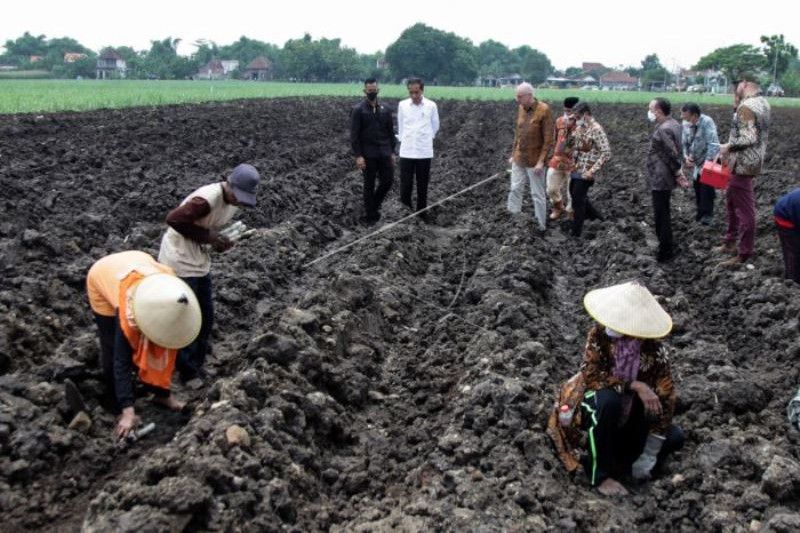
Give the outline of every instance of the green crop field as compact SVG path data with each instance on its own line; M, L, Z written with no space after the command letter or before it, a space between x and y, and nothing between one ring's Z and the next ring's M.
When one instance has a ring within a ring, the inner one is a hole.
M102 81L92 80L5 80L0 77L0 114L19 113L35 113L165 105L256 98L327 96L360 97L361 84L320 84L275 82L265 83L238 81L161 81L127 80ZM646 103L660 93L617 91L589 91L542 89L537 91L537 97L549 101L561 101L566 95L574 94L589 102L621 103ZM433 99L479 100L513 100L514 92L509 88L455 87L441 87L431 86L426 88L426 95ZM703 104L731 105L731 95L686 94L666 93L673 100L691 100ZM405 86L385 84L381 88L381 95L388 98L406 97ZM771 98L771 104L778 106L800 106L800 98Z

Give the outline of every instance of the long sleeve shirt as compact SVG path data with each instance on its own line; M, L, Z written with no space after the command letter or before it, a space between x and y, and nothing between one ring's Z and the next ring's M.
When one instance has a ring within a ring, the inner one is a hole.
M519 106L516 123L514 140L512 148L512 158L518 164L525 167L533 167L540 163L544 164L547 155L552 148L553 142L554 126L552 114L549 106L545 103L534 99L530 107Z
M674 387L667 351L659 342L652 340L642 341L639 372L636 380L647 384L659 398L662 408L661 417L653 424L652 431L664 436L671 425L677 398ZM602 326L597 325L589 332L585 348L584 357L581 368L586 390L601 390L609 387L621 394L625 392L630 393L630 382L625 382L613 375L614 361L612 340L606 335Z
M238 211L238 207L228 203L225 199L224 190L221 183L214 183L199 188L189 195L179 206L167 215L168 228L162 239L158 261L173 268L179 277L203 277L210 272L210 258L207 248L202 245L210 240L210 230L218 230L228 224Z
M774 215L792 224L795 229L800 229L800 188L797 188L779 198L774 207Z
M676 178L682 166L683 161L682 140L682 127L677 121L670 117L656 127L652 135L646 163L648 178L652 191L672 191L676 186Z
M702 113L696 125L689 122L683 123L682 138L683 156L687 158L691 158L694 163L693 172L693 176L695 179L699 177L702 166L705 161L712 160L716 157L719 152L719 141L716 126L712 118Z
M729 165L733 174L748 176L755 176L761 174L766 153L766 146L771 114L771 109L769 104L763 96L754 96L745 99L741 102L736 111L729 139L730 152Z
M598 173L605 164L611 157L611 148L606 133L600 124L593 120L590 126L579 128L576 131L576 162L575 171L583 175L590 172L595 179Z
M575 133L576 127L574 122L570 124L563 116L556 119L555 124L555 141L553 151L553 156L548 164L549 168L556 170L570 172L575 168L575 156L576 142Z
M133 250L108 255L95 262L87 274L86 286L91 308L95 314L106 319L98 322L98 327L108 331L100 331L101 336L113 337L112 350L111 373L109 377L113 382L115 398L120 409L132 406L134 402L134 388L131 375L135 367L132 359L133 351L120 325L120 320L126 318L119 315L120 286L123 278L133 270L160 272L173 275L174 271L168 266L158 263L147 253ZM162 391L168 395L169 391Z
M433 157L433 141L440 127L440 122L436 103L424 97L419 104L414 104L410 98L400 102L398 106L398 137L400 141L399 154L401 158L418 159L429 159Z
M350 137L351 147L354 157L377 158L390 157L395 151L396 140L394 129L392 111L389 107L377 102L374 107L366 99L353 107L351 113L351 122Z

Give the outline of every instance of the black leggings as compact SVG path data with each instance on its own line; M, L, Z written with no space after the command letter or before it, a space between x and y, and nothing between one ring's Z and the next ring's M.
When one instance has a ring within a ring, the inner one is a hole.
M587 392L581 405L582 412L581 427L588 432L588 452L581 461L592 485L597 486L608 478L619 480L630 475L632 465L642 452L651 426L645 416L643 404L637 395L633 394L631 410L625 424L620 427L619 423L623 412L623 396L612 389L603 389L598 391ZM659 463L668 454L681 448L684 441L683 431L677 426L673 424L667 432L666 439L658 457Z

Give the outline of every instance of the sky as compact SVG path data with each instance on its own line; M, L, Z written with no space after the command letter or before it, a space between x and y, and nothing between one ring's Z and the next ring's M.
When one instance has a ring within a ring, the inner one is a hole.
M759 36L783 33L788 41L800 47L800 3L796 0L759 0L754 3L712 0L624 1L601 0L521 1L428 0L420 2L386 2L379 0L304 0L284 2L181 0L137 0L129 3L92 0L41 0L28 2L5 0L0 15L0 44L28 32L50 38L68 36L95 50L108 46L129 45L138 50L150 48L150 41L172 36L182 40L178 53L189 56L194 50L193 43L202 38L224 45L236 41L242 35L282 46L288 40L310 33L313 38L340 38L343 44L366 54L386 49L408 27L419 22L471 39L475 45L490 38L514 48L525 44L544 52L558 70L586 62L599 62L609 67L638 65L647 54L656 53L668 69L692 66L701 57L716 48L738 43L760 45ZM750 5L746 11L737 5Z

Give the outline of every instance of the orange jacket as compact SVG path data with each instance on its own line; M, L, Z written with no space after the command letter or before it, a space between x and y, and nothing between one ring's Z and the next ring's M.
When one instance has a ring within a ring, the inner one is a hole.
M132 303L132 296L137 285L145 276L134 270L121 280L119 298L119 320L120 326L133 351L133 361L138 369L138 375L142 382L164 389L169 390L178 350L165 348L152 342L142 334L136 325L133 314Z

